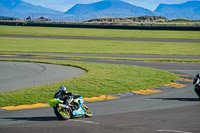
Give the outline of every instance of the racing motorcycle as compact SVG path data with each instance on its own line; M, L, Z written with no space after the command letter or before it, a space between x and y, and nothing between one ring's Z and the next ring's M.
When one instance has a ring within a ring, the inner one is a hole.
M199 78L195 78L197 79L194 79L193 83L193 87L195 91L198 96L199 100L200 98L200 79Z
M56 98L49 100L50 107L51 106L52 106L54 110L55 115L60 119L63 120L67 120L71 118L81 117L85 116L86 117L92 117L93 115L93 114L90 108L85 105L84 102L84 101L82 97L80 97L76 99L74 99L70 96L68 96L66 102L65 104L65 102L61 100Z

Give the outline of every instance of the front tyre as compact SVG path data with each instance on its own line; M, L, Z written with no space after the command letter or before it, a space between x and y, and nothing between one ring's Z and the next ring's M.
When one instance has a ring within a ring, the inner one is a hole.
M54 107L54 112L59 119L63 120L67 120L71 118L72 114L72 112L68 109L66 109L62 107Z
M197 94L199 99L200 99L200 88L196 87L194 88L196 89L194 89L196 93Z
M88 117L92 117L93 115L93 114L90 108L88 107L84 104L82 106L84 110L85 116Z

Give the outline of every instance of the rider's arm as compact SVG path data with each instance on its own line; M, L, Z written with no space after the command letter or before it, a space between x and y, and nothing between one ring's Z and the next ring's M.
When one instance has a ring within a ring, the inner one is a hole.
M54 98L59 98L60 97L60 93L57 91L54 96Z
M193 85L199 84L200 83L200 79L199 78L195 78L193 81Z
M76 99L77 98L82 97L79 95L74 93L68 92L64 94L70 96L71 96Z
M81 97L80 95L76 94L74 94L74 97L75 99Z

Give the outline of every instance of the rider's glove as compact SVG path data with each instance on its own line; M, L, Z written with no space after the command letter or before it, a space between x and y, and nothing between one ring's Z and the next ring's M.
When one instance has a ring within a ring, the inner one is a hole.
M77 94L73 97L76 99L80 97L81 96Z

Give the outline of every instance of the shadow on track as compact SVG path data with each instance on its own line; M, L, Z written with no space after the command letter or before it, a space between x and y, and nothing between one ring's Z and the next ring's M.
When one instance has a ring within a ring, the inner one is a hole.
M189 101L193 102L200 101L200 99L196 98L150 98L148 99L157 100L168 100L181 101Z
M4 119L8 119L16 121L24 121L22 120L29 121L51 121L58 120L58 118L56 117L52 117L54 116L50 117L49 116L47 117L16 117L2 118Z

